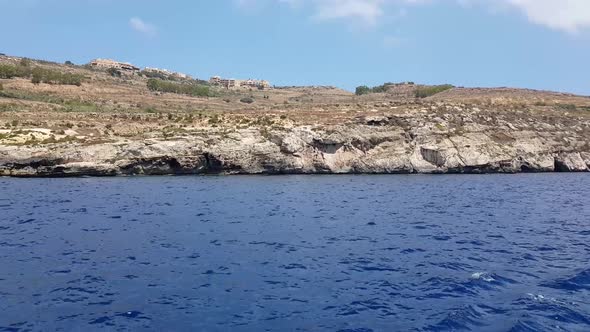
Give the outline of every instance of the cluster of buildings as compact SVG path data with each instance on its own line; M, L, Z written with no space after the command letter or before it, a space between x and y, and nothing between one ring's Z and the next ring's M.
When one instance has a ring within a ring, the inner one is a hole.
M222 78L219 76L214 76L210 78L209 83L212 85L220 86L228 89L233 88L249 88L262 89L260 90L271 88L271 84L265 80L256 80L252 79L244 80ZM110 69L114 69L123 74L131 75L138 74L141 70L140 68L129 63L108 59L94 59L88 65L93 68L106 70ZM165 77L173 77L181 79L192 79L189 75L164 69L146 67L143 71L145 73L157 75L161 75Z
M267 89L271 87L270 83L265 80L256 80L252 79L244 80L222 78L219 76L214 76L210 78L209 83L212 85L220 86L228 89L233 88L239 88L241 87L248 88Z

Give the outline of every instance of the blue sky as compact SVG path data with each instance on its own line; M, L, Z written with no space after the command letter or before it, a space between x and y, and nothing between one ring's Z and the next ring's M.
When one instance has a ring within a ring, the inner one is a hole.
M386 82L411 81L430 84L449 83L459 86L508 86L565 91L590 95L590 1L586 0L217 0L213 1L143 0L0 0L2 14L0 52L15 55L59 61L70 60L81 64L98 57L128 61L140 66L160 67L185 72L204 79L217 75L239 78L262 78L278 85L333 85L351 90L360 84L376 85Z

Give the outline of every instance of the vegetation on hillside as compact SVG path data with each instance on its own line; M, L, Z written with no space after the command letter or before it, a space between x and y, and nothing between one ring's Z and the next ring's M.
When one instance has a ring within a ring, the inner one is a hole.
M355 91L355 94L358 95L363 95L371 93L371 88L365 85L361 86L358 86Z
M416 86L415 97L418 98L425 98L447 90L455 87L449 84L444 85L428 86ZM357 87L355 93L357 96L376 93L383 93L387 91L388 86L397 85L394 83L385 83L379 86L371 87L365 85ZM405 83L409 85L414 85L413 81Z
M586 111L590 111L590 106L580 106L573 104L569 104L559 103L556 105L557 109L570 112L581 110Z
M79 86L82 84L83 76L78 74L66 73L58 71L37 67L32 70L32 83L38 84L41 83L55 84L68 85L74 85Z
M32 64L32 60L31 60L27 58L23 58L19 61L19 65L23 67L30 67Z
M140 72L140 74L148 78L150 78L162 80L171 80L171 79L170 75L167 75L163 73L159 72L152 71L146 70L148 71L144 70Z
M20 65L0 64L0 78L7 79L11 79L17 77L30 77L31 73L31 68L24 66Z
M144 70L139 73L140 76L144 76L150 79L157 79L165 81L170 81L179 82L187 84L199 85L204 86L209 86L209 82L204 80L188 78L184 78L177 76L173 74L168 74L161 72L154 71L148 70Z
M386 87L392 83L385 83L385 84L373 87L369 87L365 85L357 87L355 93L357 95L363 95L373 93L381 93L386 92Z
M454 88L454 86L449 84L443 84L445 85L427 86L422 86L417 88L415 94L416 98L424 98L429 97L444 91Z
M240 99L240 102L248 104L250 104L254 103L254 99L251 97L245 97Z
M80 86L83 79L82 75L67 73L64 72L37 67L31 68L30 60L23 59L18 65L0 64L0 78L11 79L16 77L23 78L31 78L32 83L38 84L39 83L57 84L68 85L73 85Z
M166 92L180 94L203 97L213 96L213 95L208 86L205 86L200 84L196 84L180 83L158 79L149 79L147 84L148 88L152 91Z

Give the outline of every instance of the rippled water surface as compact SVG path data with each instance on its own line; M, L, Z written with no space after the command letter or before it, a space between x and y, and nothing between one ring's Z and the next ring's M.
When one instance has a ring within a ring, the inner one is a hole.
M145 331L454 331L590 331L590 177L586 174L544 174L503 176L294 176L260 177L165 177L94 179L0 179L0 331L93 331L98 330Z

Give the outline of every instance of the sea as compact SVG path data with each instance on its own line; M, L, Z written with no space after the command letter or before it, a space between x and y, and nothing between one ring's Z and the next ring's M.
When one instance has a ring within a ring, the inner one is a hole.
M590 331L590 175L557 173L508 175L392 175L123 177L117 178L29 179L0 178L0 331L328 331L347 332L398 331Z

